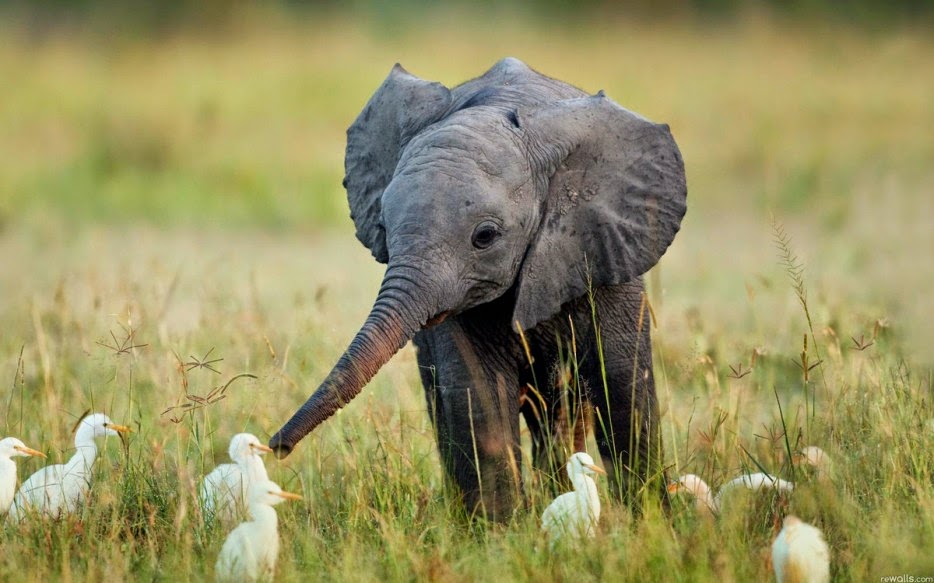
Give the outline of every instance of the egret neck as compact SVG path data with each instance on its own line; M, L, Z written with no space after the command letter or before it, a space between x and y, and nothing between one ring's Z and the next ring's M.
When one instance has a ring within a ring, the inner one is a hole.
M255 502L250 504L249 509L255 528L254 532L256 536L256 540L262 542L262 547L265 553L273 556L277 556L279 542L277 513L273 507L264 503Z
M98 453L98 448L95 441L95 434L93 426L82 424L77 431L75 438L75 444L76 452L65 465L65 475L88 475Z
M587 526L588 531L592 529L592 525L598 520L600 514L601 508L600 502L595 481L582 472L581 473L570 476L574 489L575 493L579 498L580 502L587 510L588 514L591 519Z

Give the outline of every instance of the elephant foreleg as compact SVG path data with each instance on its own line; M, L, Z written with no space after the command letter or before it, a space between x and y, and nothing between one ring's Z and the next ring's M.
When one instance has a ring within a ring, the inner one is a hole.
M507 520L522 498L521 455L519 436L519 406L515 380L506 378L505 374L488 366L489 360L483 360L466 337L460 334L456 326L444 324L432 330L433 334L422 333L416 339L419 364L422 370L431 372L431 385L425 371L422 375L430 414L435 425L440 455L448 475L459 487L468 513L478 513L494 520Z

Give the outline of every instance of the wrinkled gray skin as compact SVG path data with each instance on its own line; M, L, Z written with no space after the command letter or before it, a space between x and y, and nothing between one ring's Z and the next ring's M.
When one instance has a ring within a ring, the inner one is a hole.
M269 443L281 457L289 454L298 441L356 396L382 365L409 340L414 340L429 409L447 473L460 488L468 509L498 520L506 519L521 501L519 418L523 414L532 434L534 465L550 473L583 445L587 423L593 427L603 460L621 493L630 497L646 484L662 493L661 443L641 275L657 262L675 236L687 206L683 161L667 126L657 125L618 106L601 93L591 97L575 87L537 73L516 59L504 59L482 76L452 89L419 79L396 65L348 131L345 185L359 240L388 268L369 317L326 379ZM599 326L603 364L599 355L595 319ZM524 331L532 366L518 331ZM565 363L575 354L577 371Z

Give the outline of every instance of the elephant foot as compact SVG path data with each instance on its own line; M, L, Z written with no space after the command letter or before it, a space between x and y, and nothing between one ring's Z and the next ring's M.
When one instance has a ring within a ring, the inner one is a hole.
M466 473L460 475L455 471L456 481L461 488L465 509L473 516L482 517L490 521L502 523L510 520L523 499L523 488L519 458L511 455L509 449L494 458L480 455L480 472L476 472L474 463L465 464Z

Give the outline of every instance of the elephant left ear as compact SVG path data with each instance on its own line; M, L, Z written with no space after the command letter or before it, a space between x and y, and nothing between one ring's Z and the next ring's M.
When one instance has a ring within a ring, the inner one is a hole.
M381 199L384 191L392 178L405 144L416 134L442 117L450 105L452 98L449 90L439 83L423 80L411 74L397 63L347 131L344 185L347 191L348 201L357 236L379 262L388 263L388 254L385 233L380 220L382 210Z
M628 282L648 271L661 258L677 232L686 210L686 183L683 159L667 125L654 123L619 106L600 92L597 96L567 100L517 113L532 150L539 154L535 168L544 197L540 227L520 270L513 325L526 330L559 312L562 304L586 294L588 289Z

